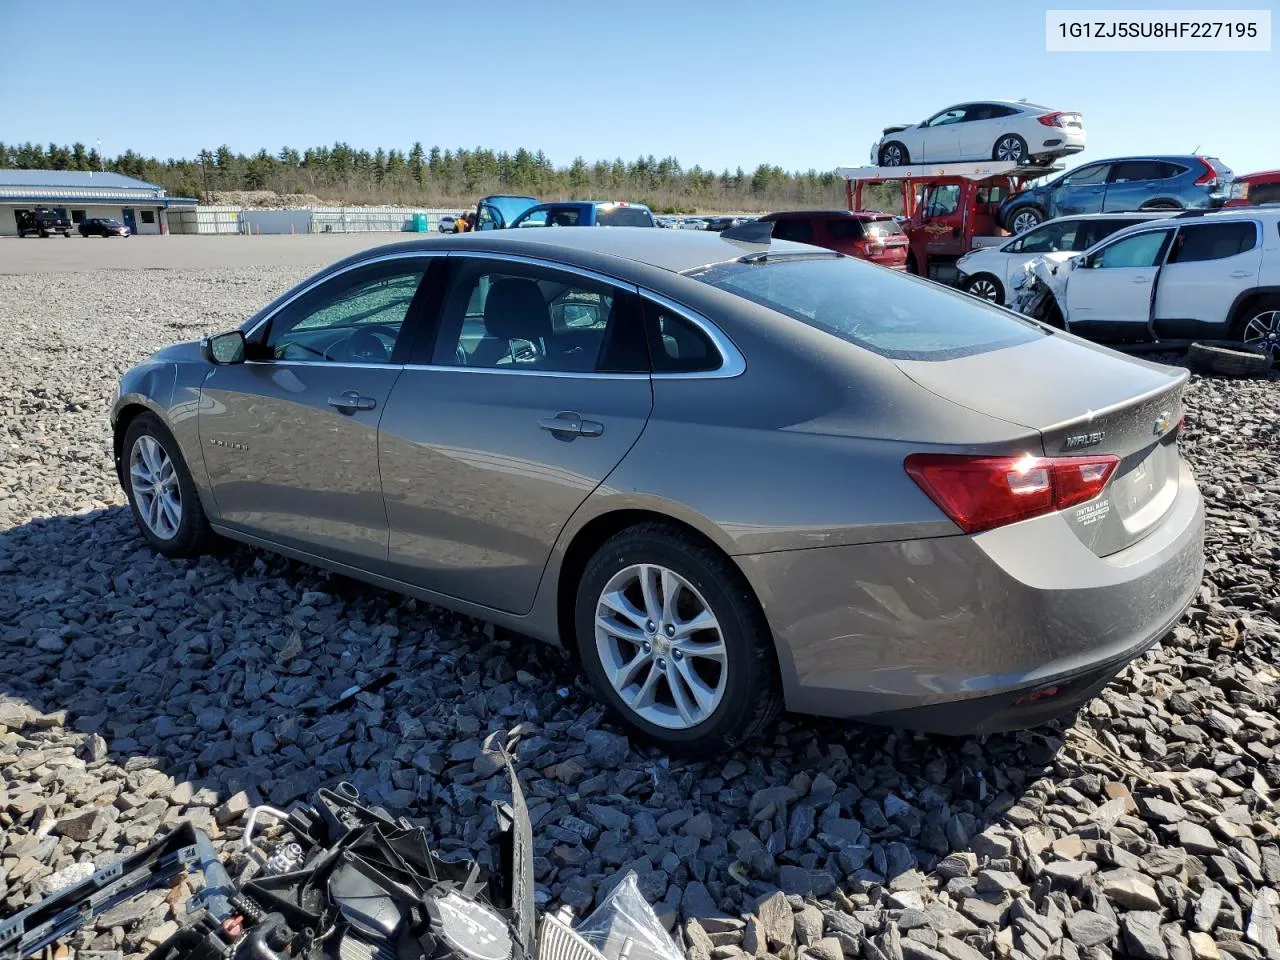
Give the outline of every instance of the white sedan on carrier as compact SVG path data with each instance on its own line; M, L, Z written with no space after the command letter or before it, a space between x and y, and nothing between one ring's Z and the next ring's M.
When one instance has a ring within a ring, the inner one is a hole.
M942 110L921 123L885 127L882 138L871 147L871 162L883 166L899 166L907 164L993 160L1017 163L1047 164L1061 157L1083 151L1086 141L1082 116L1076 112L1066 112L1021 101L990 100L956 105Z

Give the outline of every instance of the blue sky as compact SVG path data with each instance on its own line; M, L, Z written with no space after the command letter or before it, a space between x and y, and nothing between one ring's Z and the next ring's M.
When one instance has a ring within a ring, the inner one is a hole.
M427 145L543 149L558 166L574 159L675 155L684 164L720 169L769 162L794 170L866 163L870 144L885 124L918 121L949 103L981 98L1021 98L1084 113L1090 146L1080 160L1127 154L1199 151L1219 156L1238 172L1280 167L1280 125L1258 108L1280 84L1278 53L1046 53L1045 6L1019 0L965 4L947 0L920 0L901 6L857 0L730 0L549 0L377 1L362 5L340 0L221 0L215 3L41 0L0 0L0 31L11 47L53 51L67 63L38 65L25 56L0 57L0 141L102 142L103 152L189 157L223 143L242 152L345 141L359 147Z

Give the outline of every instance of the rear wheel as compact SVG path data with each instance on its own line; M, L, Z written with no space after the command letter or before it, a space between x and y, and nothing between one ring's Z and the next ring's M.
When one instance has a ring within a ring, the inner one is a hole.
M1037 226L1045 220L1044 214L1039 208L1029 206L1017 210L1012 216L1009 223L1009 229L1015 235L1019 235Z
M998 139L993 147L992 156L993 160L1016 163L1026 163L1029 159L1029 150L1025 140L1020 136L1013 134L1003 136Z
M1245 311L1238 322L1239 338L1244 346L1267 354L1272 364L1280 364L1280 298L1268 298L1258 302Z
M154 414L142 413L128 425L123 444L123 485L140 532L156 551L170 557L191 557L202 552L210 536L210 530L190 473L182 458L175 438Z
M981 299L998 304L1002 304L1006 301L1003 286L997 277L988 273L979 273L970 278L966 283L964 288L966 292Z
M644 738L670 748L701 754L727 750L761 733L775 718L782 704L772 634L743 575L723 554L685 531L656 522L631 527L608 540L588 563L578 587L575 616L578 649L588 678L622 725Z
M891 141L881 147L879 155L881 166L900 166L909 164L910 160L909 153L905 145L897 141Z

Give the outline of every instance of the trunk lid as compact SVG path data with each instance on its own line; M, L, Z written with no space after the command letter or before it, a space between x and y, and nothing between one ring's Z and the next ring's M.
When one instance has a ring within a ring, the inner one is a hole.
M1182 411L1182 395L1189 373L1132 358L1067 335L1056 334L1026 344L946 361L894 361L920 386L960 406L1037 431L1043 442L1043 453L1049 457L1115 455L1120 461L1105 490L1095 499L1064 512L1064 517L1082 542L1102 557L1138 542L1158 525L1176 499L1181 461L1176 446L1176 434Z

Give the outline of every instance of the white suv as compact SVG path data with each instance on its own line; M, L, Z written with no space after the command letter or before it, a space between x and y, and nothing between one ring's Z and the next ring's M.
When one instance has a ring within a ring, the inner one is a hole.
M1094 339L1125 342L1208 339L1232 340L1270 351L1274 363L1280 360L1280 209L1252 208L1205 214L1185 213L1172 218L1153 220L1118 232L1074 258L1057 264L1041 257L1025 268L1052 294L1052 304L1046 299L1039 315L1051 321L1060 319L1069 331Z
M1041 224L999 245L976 248L960 257L956 264L961 288L982 299L1001 304L1010 304L1013 300L1015 281L1022 275L1026 264L1044 255L1059 262L1087 249L1121 229L1155 219L1167 218L1168 213L1134 213L1102 213L1060 217Z

